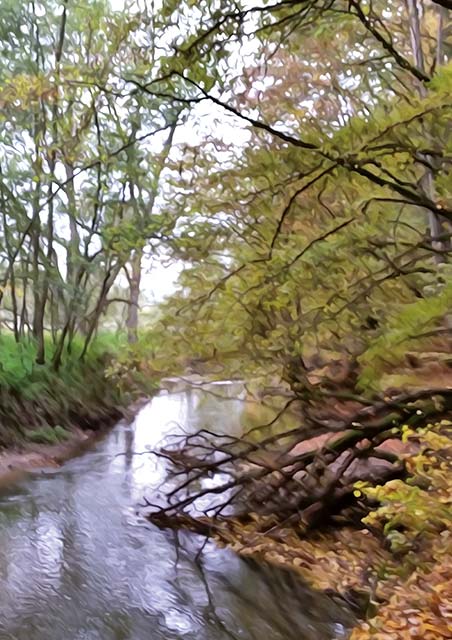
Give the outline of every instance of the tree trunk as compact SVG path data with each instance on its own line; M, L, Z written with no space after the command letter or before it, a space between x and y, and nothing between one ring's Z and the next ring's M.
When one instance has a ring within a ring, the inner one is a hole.
M36 186L33 205L33 219L31 233L32 257L33 289L33 322L32 326L33 334L37 344L36 361L37 364L45 364L44 322L45 300L42 294L42 285L39 266L40 252L40 234L41 228L39 214L39 195L41 186L39 182Z
M131 197L131 202L135 218L142 229L146 228L143 219L143 212L147 211L150 217L153 213L155 201L157 195L161 175L165 166L172 147L174 136L178 122L178 116L170 127L167 139L165 141L161 155L155 171L155 185L149 195L149 201L145 204L143 200L141 189L135 185L132 171L129 181L129 186ZM130 272L126 271L129 283L129 300L126 324L129 344L137 343L138 335L139 300L141 277L141 266L144 249L143 245L139 244L133 252L130 259ZM136 160L132 150L129 154L129 163L132 165Z
M118 264L108 270L104 278L98 300L95 308L92 314L91 314L84 345L80 358L81 361L85 358L89 346L99 323L99 319L105 307L108 294L115 281L117 276L120 271L122 266L121 264Z
M25 337L25 327L30 332L30 327L28 315L27 300L28 284L29 261L27 257L24 262L23 270L24 274L22 277L22 302L20 316L19 330L19 334L21 339Z
M78 265L80 264L80 237L78 231L76 218L77 208L74 186L74 171L72 165L65 163L66 178L67 182L65 191L68 201L68 218L70 234L70 239L67 258L67 281L71 287L74 286L77 278ZM76 293L74 290L73 295Z
M407 0L409 15L410 32L413 55L415 64L419 70L425 73L425 61L422 46L421 24L419 10L418 0ZM429 210L427 215L433 249L438 250L434 257L437 264L447 261L443 251L448 248L448 243L443 242L442 235L446 233L441 215ZM428 168L420 181L420 185L427 196L432 202L436 200L433 171ZM442 62L443 17L443 8L440 8L436 61L437 64ZM419 95L424 98L427 94L427 89L424 83L419 83ZM425 158L431 162L432 158Z
M142 247L135 249L130 262L131 268L131 272L128 277L129 281L129 301L126 324L129 344L133 344L137 342L138 336L138 322L139 300L141 277L141 267L143 252Z

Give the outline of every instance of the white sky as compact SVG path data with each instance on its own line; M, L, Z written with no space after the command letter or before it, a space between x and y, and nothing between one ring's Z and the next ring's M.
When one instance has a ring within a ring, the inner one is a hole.
M151 302L160 302L167 296L173 294L176 288L176 281L182 269L182 264L177 262L170 265L166 265L162 262L156 262L151 266L148 261L144 260L141 285L141 294L144 299L142 303Z

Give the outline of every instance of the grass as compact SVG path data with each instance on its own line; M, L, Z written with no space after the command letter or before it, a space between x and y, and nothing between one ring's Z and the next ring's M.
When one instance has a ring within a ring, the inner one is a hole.
M13 336L7 333L0 335L0 446L7 446L25 441L56 443L66 438L74 424L83 428L98 428L102 422L120 413L118 409L126 401L118 386L108 373L111 364L125 346L124 336L111 333L101 335L93 342L85 360L80 360L83 344L81 340L75 341L70 354L66 353L59 371L55 372L51 365L53 346L49 336L46 346L48 364L38 366L35 362L36 349L32 340L25 340L17 344Z
M36 346L32 340L26 339L18 343L14 340L14 336L9 333L0 334L0 385L13 388L27 384L44 372L52 370L50 364L53 354L54 346L49 336L46 340L46 350L48 365L36 365L35 361L36 355ZM84 362L93 364L109 355L114 357L125 345L125 337L121 334L101 334L93 342ZM65 371L73 371L78 368L82 368L82 364L79 358L83 348L83 341L79 339L73 341L71 353L66 355L59 373L64 376Z
M26 438L31 442L39 444L55 444L67 440L70 436L70 432L59 424L54 427L49 426L38 428L38 429L26 431Z

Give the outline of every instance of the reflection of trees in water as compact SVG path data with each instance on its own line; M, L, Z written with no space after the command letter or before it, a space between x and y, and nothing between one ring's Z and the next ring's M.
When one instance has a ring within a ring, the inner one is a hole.
M204 617L215 622L217 627L223 630L226 636L232 640L239 640L240 636L229 629L227 623L219 616L213 595L209 583L208 577L204 569L203 564L200 558L196 565L199 571L199 576L204 587L206 594L208 603L205 609Z
M237 382L230 384L214 384L195 387L188 387L184 394L184 401L186 408L186 423L193 429L206 429L221 433L226 433L237 435L252 428L265 424L275 419L284 403L284 399L277 397L266 403L253 399L251 395L247 393L245 384ZM286 410L275 423L274 431L284 428L296 422L296 417Z
M133 627L131 617L127 612L112 610L114 611L109 612L109 619L106 628L112 631L112 640L129 640L133 637L132 634Z
M175 575L173 601L182 613L187 610L193 612L195 617L202 620L202 638L232 640L329 640L346 637L346 627L350 627L353 621L348 611L342 609L327 597L310 589L305 583L289 570L249 560L240 560L230 552L221 552L224 556L219 559L212 543L198 536L193 537L183 532L168 531L175 553L173 569Z
M124 463L125 471L129 471L131 469L134 455L134 445L135 435L133 427L128 427L123 430L124 436Z
M62 581L65 591L70 592L74 587L81 588L89 578L89 573L85 570L86 565L82 562L74 562L74 559L83 556L88 555L89 550L80 549L84 539L83 530L83 515L79 513L77 501L75 497L77 486L77 479L74 474L67 474L61 476L60 482L64 482L64 495L67 496L64 510L64 514L58 514L63 523L62 532L63 552L62 556L63 562L63 570Z
M7 522L6 552L17 565L14 576L18 603L5 604L15 616L7 630L18 640L30 640L30 628L35 639L83 638L98 633L102 640L168 640L183 637L211 640L325 640L333 637L325 621L311 635L308 626L317 624L315 610L323 612L324 620L330 620L336 615L314 599L311 603L306 592L295 588L281 576L263 572L225 552L204 550L205 539L186 534L129 526L127 518L136 497L131 498L131 490L136 488L134 446L142 450L153 427L166 427L166 420L186 411L198 425L201 418L221 424L230 424L242 410L244 402L218 399L193 389L186 397L170 398L169 407L161 399L145 417L142 433L124 425L99 445L92 455L49 478L32 480L28 486L29 492L21 503L22 518L17 524ZM45 576L36 551L36 544L55 546L55 561L49 569L59 575L52 592L41 589ZM26 627L29 612L36 616L36 627ZM11 581L0 573L0 588L10 587ZM21 609L20 600L26 600L27 606ZM116 460L118 449L123 456ZM61 633L64 624L68 634ZM0 528L0 544L4 536Z
M241 425L242 415L245 403L238 397L243 386L239 388L235 385L218 385L206 386L201 389L192 389L187 392L187 423L193 429L206 429L221 433L239 433L241 430Z
M189 387L186 392L185 397L186 403L186 407L187 415L191 416L196 410L198 404L196 395L191 387Z
M270 631L272 640L313 640L338 638L340 626L346 638L346 627L351 627L352 621L349 612L341 609L327 597L310 589L291 571L265 564L260 564L252 560L244 560L238 582L236 574L229 578L227 573L217 574L215 588L210 587L209 572L205 570L202 561L197 563L200 578L205 588L208 599L206 618L213 617L230 639L244 638L242 629L246 629L249 640L261 640L268 637ZM223 599L227 593L228 610L233 613L232 620L240 622L234 631L220 615L217 610L224 611L224 602L219 605L215 603L216 596L220 595ZM331 622L333 615L340 625Z

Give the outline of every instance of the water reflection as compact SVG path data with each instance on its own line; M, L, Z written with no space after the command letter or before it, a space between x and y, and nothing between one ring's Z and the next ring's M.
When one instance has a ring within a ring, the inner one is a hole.
M270 572L246 563L228 551L221 551L209 544L197 560L196 553L202 541L190 535L158 530L137 515L135 505L145 495L154 498L165 474L165 460L148 455L147 451L176 429L187 431L202 427L217 430L240 431L244 403L235 399L220 400L218 391L232 398L238 389L217 387L214 395L200 391L159 395L143 408L133 424L120 424L91 451L49 474L40 472L29 477L18 486L0 494L0 640L169 640L179 638L206 640L240 639L297 640L322 640L341 636L347 616L328 600L311 592L282 572Z

